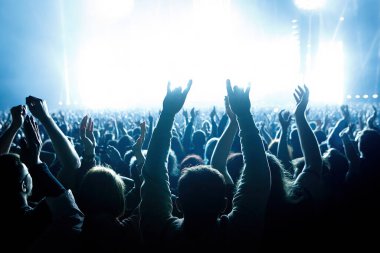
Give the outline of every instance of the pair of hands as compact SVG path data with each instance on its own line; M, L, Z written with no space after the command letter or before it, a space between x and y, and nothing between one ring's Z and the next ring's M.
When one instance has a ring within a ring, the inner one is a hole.
M21 159L26 165L31 166L41 163L40 156L41 149L42 145L42 139L40 135L38 124L37 124L32 116L27 115L25 105L19 105L11 108L12 121L11 126L17 130L23 126L25 137L21 140L20 144L21 148ZM41 121L49 117L46 101L32 96L26 97L26 103L32 115Z
M230 119L235 119L235 113L239 118L247 114L250 114L250 109L251 105L249 97L250 87L249 87L244 91L243 89L236 86L233 89L231 86L230 80L227 80L227 92L228 96L225 100L225 105L227 104L230 106L226 106L226 111ZM181 87L176 88L173 90L171 90L169 81L167 88L167 93L163 102L163 111L164 111L173 116L180 111L183 106L186 99L188 93L192 85L192 80L189 80L186 88L182 91Z

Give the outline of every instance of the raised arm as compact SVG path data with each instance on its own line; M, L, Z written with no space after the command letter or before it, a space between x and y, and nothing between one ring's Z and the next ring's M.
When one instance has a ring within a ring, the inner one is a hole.
M215 106L214 105L213 109L210 114L211 130L211 132L209 138L210 139L214 137L217 137L217 128L218 128L216 123L215 120L215 119L217 115ZM235 120L236 122L236 119Z
M32 96L26 97L26 103L31 113L41 122L48 134L52 142L53 146L58 158L62 165L62 169L59 174L59 178L62 183L66 188L70 188L74 187L75 181L75 175L76 171L80 166L80 159L73 146L54 121L48 112L48 108L46 102L43 100Z
M160 235L165 228L166 223L171 217L172 207L171 194L169 184L169 178L166 163L170 146L171 132L175 116L182 108L192 83L191 79L188 83L187 87L183 92L180 87L171 91L169 82L166 96L163 102L163 109L151 139L146 158L142 171L144 181L141 187L140 220L140 225L144 241L151 241L158 242Z
M233 90L229 80L227 80L227 90L229 102L232 110L236 115L240 130L241 143L242 147L242 152L244 160L244 166L239 184L233 199L233 208L229 216L236 225L250 234L257 236L261 235L264 224L267 203L270 192L271 182L270 170L261 137L250 112L249 87L245 91L235 86Z
M0 154L9 153L11 145L18 131L22 125L24 121L26 113L26 107L23 105L17 105L19 106L12 107L10 111L12 116L12 121L10 125L4 132L0 138Z
M190 152L191 148L191 137L194 131L193 125L197 116L197 111L196 113L195 108L192 108L191 113L190 111L191 118L189 122L186 126L185 132L184 134L182 143L186 154L187 154Z
M236 116L232 111L229 104L227 96L224 100L225 104L225 109L230 121L227 127L218 141L216 145L213 153L211 159L211 166L219 171L224 177L227 185L233 185L234 183L232 179L227 170L226 164L229 153L235 136L238 129L238 125L237 121Z
M310 193L314 195L318 189L321 175L322 167L322 159L320 151L317 140L313 132L306 119L305 112L308 104L309 98L309 91L306 86L302 87L298 86L298 89L295 90L294 97L297 103L295 112L294 114L299 136L302 152L304 156L305 161L305 165L303 170L296 179L296 183L297 183L309 190Z
M339 149L342 153L343 151L343 144L339 136L339 133L345 128L349 125L350 120L350 116L349 109L347 105L342 105L340 108L342 117L335 125L333 130L328 137L328 143L329 147Z
M288 131L292 118L289 112L287 111L281 110L278 115L279 120L281 127L281 132L280 139L277 151L277 157L281 160L284 165L285 169L292 175L294 175L294 169L291 160L288 148Z
M349 136L350 129L346 128L338 135L341 137L343 144L346 157L348 159L349 165L349 170L346 175L346 180L350 181L353 179L358 177L360 166L360 159L358 154L357 153Z
M367 126L370 130L371 129L375 130L379 132L380 130L378 126L376 126L375 122L377 118L377 108L374 106L372 106L373 110L373 114L368 118L366 124L367 122Z
M141 166L145 163L145 158L142 152L142 146L144 142L146 132L146 128L145 121L141 123L140 124L141 133L140 135L136 142L132 147L133 154L135 155L138 165Z

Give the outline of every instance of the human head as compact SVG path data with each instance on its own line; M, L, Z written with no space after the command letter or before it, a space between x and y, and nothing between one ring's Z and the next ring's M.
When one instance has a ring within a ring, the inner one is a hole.
M88 171L84 177L80 187L78 199L79 205L85 214L90 216L92 215L109 214L116 218L124 214L125 207L124 190L125 186L121 178L111 169L103 167L97 166Z
M33 183L27 167L21 162L20 158L17 154L13 154L9 153L10 154L4 154L0 155L0 167L2 176L4 179L0 186L1 192L5 194L5 198L14 198L16 194L21 194L22 196L27 197L31 195L33 186Z
M201 165L193 167L184 170L178 182L178 207L184 214L184 216L201 216L210 217L214 216L216 217L226 209L226 193L224 177L217 170L205 165Z
M376 158L374 159L379 159L378 154L380 154L379 149L380 151L380 134L376 131L371 129L367 129L363 131L362 131L359 137L359 144L358 142L360 152L363 157L369 159Z
M194 132L192 136L192 142L195 147L203 147L206 143L206 137L205 133L201 130L198 130Z
M182 161L180 165L180 171L183 171L184 169L200 165L204 165L204 161L203 160L200 156L193 154L189 155L187 155Z

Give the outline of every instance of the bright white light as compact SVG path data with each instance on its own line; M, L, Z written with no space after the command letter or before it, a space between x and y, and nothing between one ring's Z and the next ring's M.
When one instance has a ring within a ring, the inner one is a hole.
M342 103L344 96L343 88L344 86L344 59L342 42L328 43L321 42L319 48L314 69L309 69L305 79L306 84L309 84L311 91L311 101L322 104L338 104Z
M364 95L363 96L364 99L368 99L370 97L366 94Z
M345 21L343 20L345 19L342 15L339 20L341 21Z
M149 22L138 15L131 15L132 23L128 29L113 28L114 26L104 25L105 21L94 16L88 16L87 27L83 34L83 39L76 64L76 78L80 95L80 103L91 108L102 108L161 107L168 80L175 86L186 86L188 79L193 79L193 85L188 97L185 107L208 107L212 105L223 105L223 98L226 93L225 81L228 77L234 85L246 86L248 82L252 82L251 95L253 105L280 105L293 102L292 92L300 80L299 67L299 46L293 36L277 38L255 34L255 27L250 27L250 34L245 33L235 27L241 21L238 14L234 16L227 0L193 0L193 9L187 7L186 12L173 13L175 21L159 15L150 17Z
M374 94L373 93L372 98L377 99L378 98L378 94Z
M322 8L325 4L326 0L294 0L295 5L299 8L301 9L310 10L314 10Z
M110 21L122 18L127 16L132 11L134 4L134 0L87 0L86 9L89 15L105 21Z
M360 95L355 95L356 100L357 99L360 99Z
M299 22L296 20L298 19L294 19L290 22L295 23Z
M352 96L351 95L347 95L346 98L348 99L352 99Z

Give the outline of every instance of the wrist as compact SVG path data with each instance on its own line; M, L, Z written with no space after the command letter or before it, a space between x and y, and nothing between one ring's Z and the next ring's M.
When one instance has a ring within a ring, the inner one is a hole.
M13 121L12 121L9 127L10 130L16 132L21 128L21 124L17 123L16 123Z

